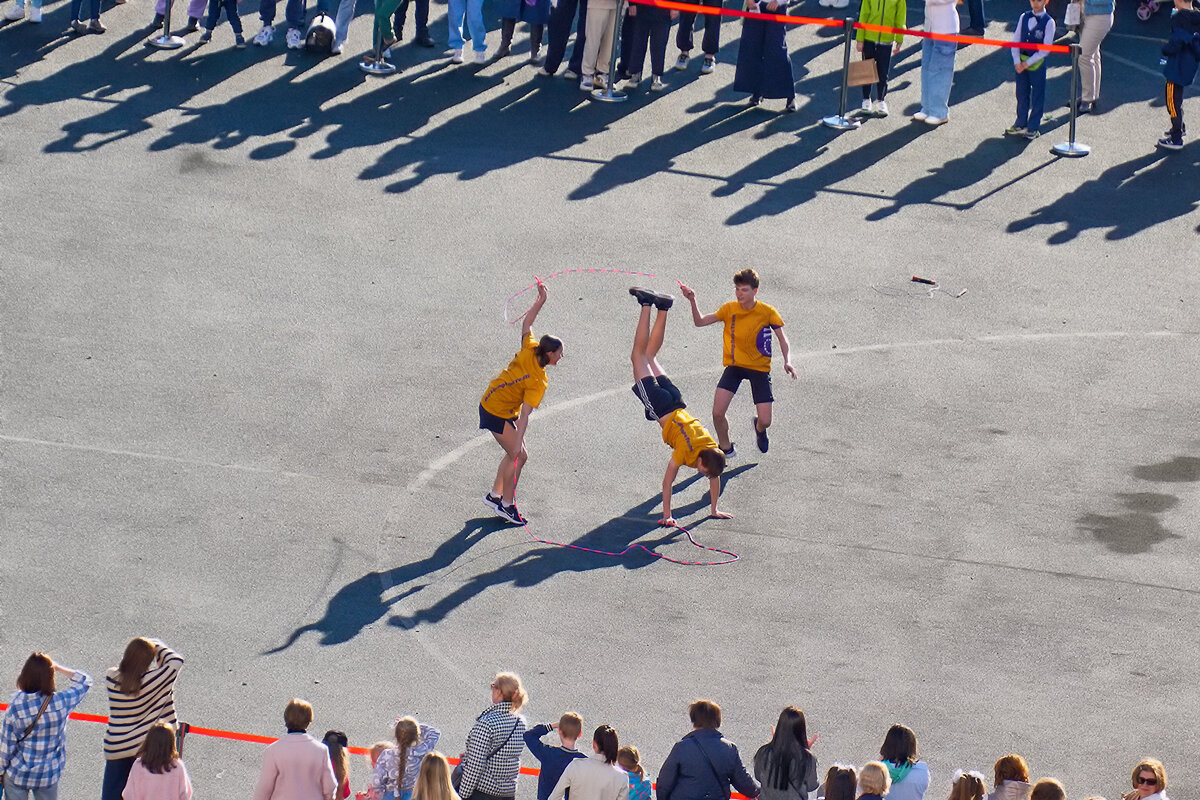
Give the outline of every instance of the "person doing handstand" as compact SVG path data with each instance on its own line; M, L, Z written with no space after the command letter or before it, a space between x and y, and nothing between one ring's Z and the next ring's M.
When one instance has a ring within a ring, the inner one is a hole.
M674 449L662 482L662 516L658 524L664 526L675 526L671 511L672 486L680 467L691 467L709 478L711 506L710 515L715 518L728 519L733 517L717 508L720 491L719 477L725 466L725 457L717 447L717 443L696 419L685 411L686 407L679 390L664 373L656 357L664 341L667 313L674 301L673 295L656 293L640 287L634 287L629 290L641 306L632 349L631 359L635 383L632 389L644 406L646 418L658 422L662 429L662 440ZM650 320L652 306L658 311L652 328Z

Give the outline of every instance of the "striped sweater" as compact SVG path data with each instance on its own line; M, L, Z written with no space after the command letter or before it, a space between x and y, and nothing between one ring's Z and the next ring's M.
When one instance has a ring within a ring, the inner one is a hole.
M151 725L156 722L163 721L174 724L176 720L173 691L178 674L184 662L181 656L159 641L152 640L156 648L156 654L150 668L143 674L141 687L136 694L126 694L121 689L118 668L112 668L107 671L105 681L109 704L110 715L103 742L105 758L111 760L135 757Z

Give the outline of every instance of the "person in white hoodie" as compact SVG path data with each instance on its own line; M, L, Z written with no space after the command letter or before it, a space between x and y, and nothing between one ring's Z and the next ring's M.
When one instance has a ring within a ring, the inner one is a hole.
M607 725L601 725L595 730L593 738L593 755L587 758L577 758L569 763L550 795L548 800L562 800L569 789L571 800L629 800L629 783L627 774L617 765L619 743L616 731Z
M1019 754L1007 754L998 759L994 765L994 791L988 794L986 800L1029 800L1032 786L1029 782L1029 771L1026 762Z
M1167 782L1165 772L1165 768L1161 761L1150 758L1144 758L1133 770L1131 779L1133 791L1123 794L1121 800L1169 800L1165 791Z
M954 70L954 63L957 45L954 41L944 41L924 38L922 42L921 75L921 109L911 119L935 126L948 122L948 105ZM959 31L959 19L955 0L926 0L924 30L929 33L957 35Z
M889 729L880 750L880 759L887 768L891 779L891 786L887 794L888 800L922 800L929 785L930 776L927 764L918 760L917 740L914 732L908 727L896 724Z

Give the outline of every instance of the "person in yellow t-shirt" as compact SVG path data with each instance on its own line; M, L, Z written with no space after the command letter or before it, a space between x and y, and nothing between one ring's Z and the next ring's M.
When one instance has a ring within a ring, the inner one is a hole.
M713 402L713 420L720 448L727 458L737 455L730 437L727 410L742 381L749 380L756 413L752 422L758 448L763 454L768 451L769 441L766 431L772 422L773 397L770 373L772 352L771 334L777 338L785 372L795 380L797 374L790 360L790 345L783 328L783 321L776 308L756 300L760 278L754 270L749 268L736 273L733 278L736 300L722 305L716 312L706 315L700 313L694 291L681 283L681 291L690 303L695 326L702 327L721 321L725 326L723 341L723 361L725 369L718 383Z
M664 341L667 313L674 301L673 295L656 293L638 286L629 290L642 307L635 332L631 358L635 383L632 390L643 404L646 418L660 423L663 441L672 448L672 455L667 465L662 484L662 515L658 525L672 526L676 524L671 512L672 486L680 467L692 467L709 478L711 507L710 514L713 518L730 519L731 515L719 510L720 476L725 466L725 457L717 447L717 443L696 419L687 413L680 391L664 373L656 357ZM652 327L650 321L652 306L659 311Z
M480 428L491 432L504 451L491 492L484 495L484 501L498 516L518 524L526 523L515 506L515 487L527 458L525 436L530 415L540 404L548 385L545 367L558 364L563 355L563 343L554 336L544 335L538 341L532 333L532 326L547 297L546 285L538 278L537 285L538 297L524 318L521 335L521 348L504 371L491 381L480 402L479 408Z

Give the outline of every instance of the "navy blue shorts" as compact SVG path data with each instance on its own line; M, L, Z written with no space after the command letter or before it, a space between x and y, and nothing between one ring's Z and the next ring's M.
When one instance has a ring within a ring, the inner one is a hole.
M773 397L770 373L737 366L728 366L724 371L718 383L718 388L723 389L735 394L743 380L749 380L751 387L753 402L756 404L773 402Z
M479 415L480 421L479 428L490 431L496 434L503 434L506 423L515 427L516 418L509 419L500 417L492 414L484 409L481 403L479 409Z
M632 390L644 406L645 415L648 420L655 421L664 417L677 410L686 408L679 390L667 376L647 376L633 385Z

